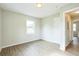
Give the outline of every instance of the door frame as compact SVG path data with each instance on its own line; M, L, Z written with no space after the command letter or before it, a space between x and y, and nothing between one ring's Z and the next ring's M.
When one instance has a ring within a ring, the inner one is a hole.
M67 45L68 47L71 42L70 43L66 45L66 42L65 42L67 39L66 27L67 23L66 24L67 20L65 18L65 14L71 12L72 12L79 9L79 7L75 7L75 8L70 9L63 12L63 19L65 22L64 26L65 24L65 31L64 29L65 33L65 37L63 50L65 51L67 47ZM73 31L71 31L72 33L71 32L71 37L73 38ZM73 29L72 28L72 30L73 30ZM73 39L72 39L72 40L73 40Z

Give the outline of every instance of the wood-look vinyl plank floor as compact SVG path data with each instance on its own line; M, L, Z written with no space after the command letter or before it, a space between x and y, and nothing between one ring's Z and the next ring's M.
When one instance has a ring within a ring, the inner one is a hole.
M39 40L27 43L17 45L5 48L3 48L0 54L2 56L79 56L79 40L78 42L76 38L75 41L73 41L67 49L66 51L62 51L59 49L59 45L55 44L56 43L51 43L43 40Z

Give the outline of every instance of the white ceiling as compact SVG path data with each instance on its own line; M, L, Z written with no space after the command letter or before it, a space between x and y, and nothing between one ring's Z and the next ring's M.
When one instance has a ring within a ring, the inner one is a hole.
M21 13L27 15L40 18L46 17L50 15L51 15L59 10L60 10L60 8L68 4L66 3L47 3L43 4L42 8L38 8L36 7L36 3L1 3L0 6L2 8L12 11Z

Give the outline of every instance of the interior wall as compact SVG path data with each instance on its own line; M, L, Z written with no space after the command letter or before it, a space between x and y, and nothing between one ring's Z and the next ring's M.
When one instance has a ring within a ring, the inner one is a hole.
M1 13L2 13L0 8L0 50L1 52L1 47L2 43L1 45L2 41L1 43L2 37L2 20Z
M65 45L65 19L63 19L63 15L59 13L56 14L51 16L43 19L42 22L42 37L43 39L53 43L55 43L60 45L60 49L62 49L62 51Z
M72 31L73 31L72 24L72 19L70 15L69 14L65 14L66 26L66 35L65 46L67 46L72 40L72 34L73 36Z
M10 46L22 43L31 41L36 40L40 38L40 28L39 30L40 26L40 22L39 24L40 21L36 18L32 17L17 13L5 10L3 10L2 13L2 19L3 17L2 22L2 42L1 40L2 44L1 46L4 47ZM68 4L67 6L63 7L58 11L57 12L57 13L42 19L41 22L42 22L41 29L42 29L41 34L41 38L43 38L45 40L59 44L60 44L60 47L62 48L66 47L65 46L66 41L65 43L66 40L66 34L64 33L66 33L65 29L66 31L65 26L65 20L63 14L64 11L74 8L79 6L79 4ZM29 18L35 21L36 21L36 34L32 35L30 35L26 34L26 20Z
M49 18L44 18L42 21L42 31L43 39L48 41L53 42L59 44L60 44L62 37L63 34L64 36L62 28L64 27L62 27L63 23L62 25L63 21L60 17L61 15L58 13L53 16L47 17Z
M56 43L60 45L60 49L65 50L65 48L68 44L68 42L73 38L71 36L73 35L69 35L70 37L70 38L68 41L67 38L68 38L66 32L67 32L66 29L67 29L66 26L66 22L64 12L71 9L75 8L79 6L79 4L70 4L66 5L65 7L63 7L58 11L56 11L58 12L54 14L45 18L43 18L42 23L42 37L43 39L51 42ZM71 25L71 22L70 23ZM70 28L70 30L71 30L71 29Z
M2 48L10 46L19 44L24 43L31 41L38 40L40 39L40 20L36 18L29 16L28 16L21 14L9 11L5 10L2 10L2 19L3 17L2 22L2 28L3 26L2 30L3 28L2 33L2 38L3 36L2 43ZM27 27L26 29L26 21L29 20L29 19L35 21L35 34L27 34L26 31Z

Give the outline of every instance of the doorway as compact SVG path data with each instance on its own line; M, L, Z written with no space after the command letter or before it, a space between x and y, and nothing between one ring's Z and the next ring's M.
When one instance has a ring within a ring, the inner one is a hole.
M79 55L79 11L78 13L79 9L79 8L75 8L75 9L70 10L66 12L65 13L65 24L66 28L65 26L66 34L65 32L66 36L65 43L66 51L71 53L75 55Z

